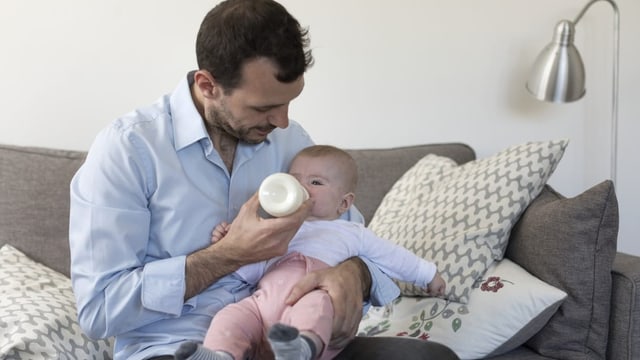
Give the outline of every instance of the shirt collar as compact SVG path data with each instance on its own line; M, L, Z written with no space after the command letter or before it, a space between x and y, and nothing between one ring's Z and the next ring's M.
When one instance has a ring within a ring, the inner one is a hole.
M170 108L173 125L173 130L175 139L174 148L178 151L192 144L208 137L204 122L194 103L191 93L191 86L193 83L193 75L195 71L192 71L183 78L170 96ZM266 137L265 141L259 144L247 144L241 141L239 148L251 149L253 151L260 149L265 143L268 144L272 141L273 132ZM278 128L273 131L278 131Z
M194 103L191 93L190 87L193 82L193 71L181 80L177 87L170 96L170 108L173 125L174 138L175 140L174 145L176 150L180 150L208 136L203 120Z

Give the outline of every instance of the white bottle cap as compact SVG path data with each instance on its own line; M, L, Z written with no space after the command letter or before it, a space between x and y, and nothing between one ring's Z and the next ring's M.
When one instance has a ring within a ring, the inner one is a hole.
M275 217L279 217L286 216L294 212L300 207L303 202L309 198L308 192L298 181L294 176L286 173L274 173L263 180L259 189L259 200L262 207L266 212Z

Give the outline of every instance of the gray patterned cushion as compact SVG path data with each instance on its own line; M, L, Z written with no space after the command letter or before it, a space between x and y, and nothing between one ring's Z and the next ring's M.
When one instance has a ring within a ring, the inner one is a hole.
M92 340L83 333L76 321L77 316L74 298L68 278L28 258L21 252L9 245L4 245L0 250L0 302L0 358L5 359L112 359L110 341L102 340Z
M512 227L533 198L537 196L561 159L568 142L564 140L532 142L511 147L490 157L477 160L458 166L452 160L428 154L403 175L386 195L368 226L380 236L404 246L424 258L435 262L447 283L447 299L467 303L472 284L486 272L487 268L496 260L502 259ZM403 295L426 295L424 290L402 283L401 288Z

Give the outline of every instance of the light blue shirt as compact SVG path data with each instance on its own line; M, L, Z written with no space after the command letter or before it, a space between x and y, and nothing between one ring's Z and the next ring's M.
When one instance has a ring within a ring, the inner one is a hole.
M312 140L300 125L291 120L287 129L276 129L260 145L238 144L231 174L214 148L190 94L189 82L186 76L174 92L161 98L151 106L137 110L118 119L98 134L82 167L78 170L71 183L70 233L71 277L78 308L79 324L88 335L95 338L116 337L114 352L115 359L142 359L152 356L170 354L185 340L202 341L213 315L223 306L249 295L251 287L233 274L223 278L195 297L184 302L186 255L209 245L212 228L222 221L231 222L237 215L241 206L254 194L262 180L271 173L285 171L294 155L301 149L312 144ZM364 258L368 264L374 284L371 301L375 305L387 302L398 295L397 286ZM351 220L361 220L361 215L355 210Z

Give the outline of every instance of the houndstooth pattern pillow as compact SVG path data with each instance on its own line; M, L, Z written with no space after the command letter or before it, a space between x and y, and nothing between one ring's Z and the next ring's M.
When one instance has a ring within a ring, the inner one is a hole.
M92 340L84 334L77 323L77 316L74 297L71 288L70 280L65 276L29 259L26 255L9 245L4 245L0 250L0 320L0 359L61 359L65 360L78 359L112 359L112 353L109 340Z
M511 147L487 158L476 160L457 167L453 160L430 154L419 161L400 178L385 196L369 224L369 228L381 237L389 239L407 248L423 258L436 263L440 272L447 283L447 299L467 303L472 284L482 276L494 261L502 259L512 227L529 204L540 192L562 157L568 140L532 142ZM403 295L426 295L425 291L410 284L399 283Z

